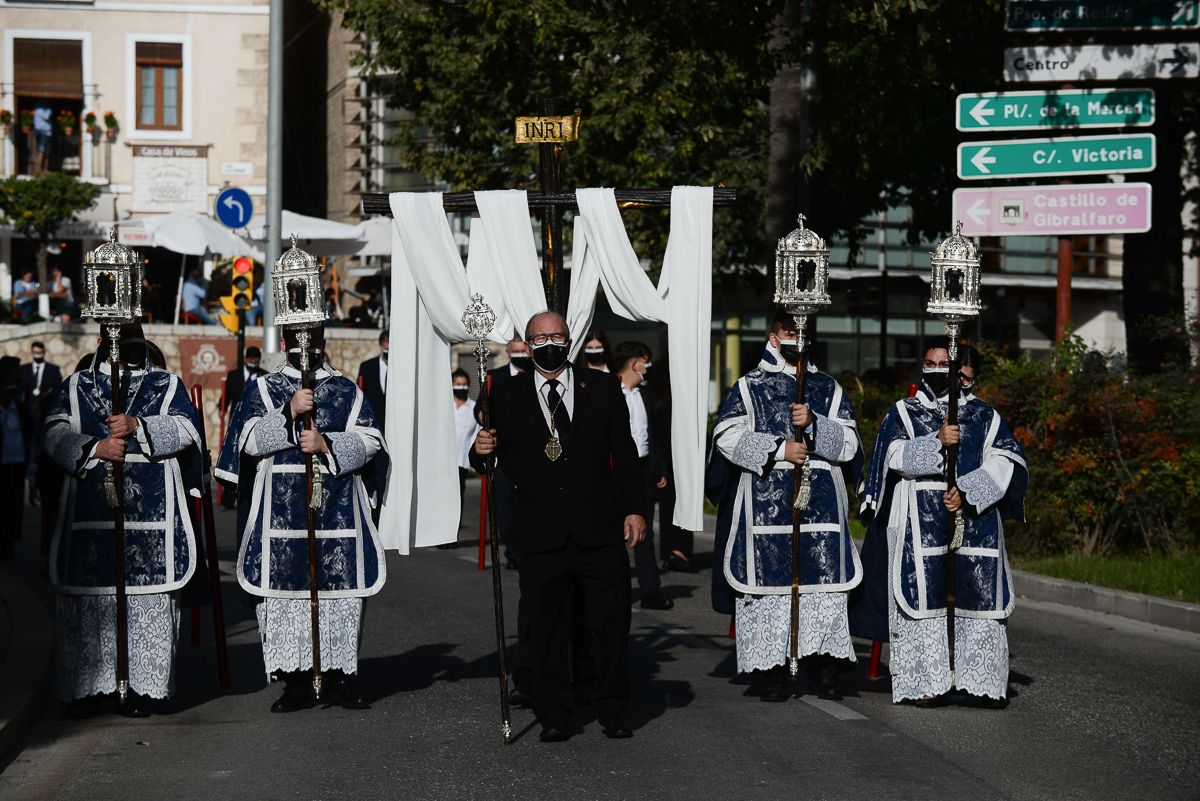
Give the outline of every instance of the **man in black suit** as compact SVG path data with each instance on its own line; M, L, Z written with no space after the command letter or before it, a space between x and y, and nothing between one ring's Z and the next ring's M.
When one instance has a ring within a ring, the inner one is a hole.
M240 399L246 387L252 379L262 375L266 372L260 368L261 350L255 346L250 346L245 349L242 369L235 368L227 373L224 400L222 408L222 414L226 414L226 410L236 405Z
M373 412L380 430L386 432L386 383L388 366L389 330L385 329L379 335L380 354L360 363L358 373L358 385L363 392ZM386 488L387 475L390 463L385 451L381 451L370 461L363 474L364 485L372 504L372 519L378 526L381 509L382 496Z
M518 567L519 549L512 534L513 518L513 507L515 499L515 485L502 469L497 468L494 475L497 526L500 543L503 547L507 569L514 570ZM499 386L528 371L531 360L527 344L520 336L516 336L506 344L506 353L509 360L507 364L488 371L488 380L491 393L495 392ZM482 407L477 405L477 413L480 417L481 424Z
M566 644L574 628L572 592L581 596L586 624L595 636L597 679L594 700L603 731L609 738L627 738L634 732L625 715L629 694L628 640L631 614L628 555L624 546L636 547L645 533L645 480L630 433L628 409L616 376L586 369L574 369L567 360L570 337L563 317L547 310L531 317L525 331L535 368L504 382L492 392L493 428L479 433L471 454L475 469L485 468L485 457L493 454L515 485L514 533L522 554L519 569L522 608L526 614L533 708L542 727L540 740L550 742L567 740L574 695L568 679Z
M653 423L655 414L653 398L643 383L651 364L651 352L647 346L638 341L627 341L619 343L613 353L613 362L629 412L631 435L634 441L643 475L647 510L651 508L655 491L667 487L668 481L663 455L660 449ZM652 526L648 523L645 537L634 550L634 561L641 597L640 604L643 609L666 610L673 608L673 602L661 594L661 582L654 546Z
M28 466L31 453L32 428L29 407L23 402L19 358L6 356L0 358L0 501L6 517L4 526L0 527L0 560L13 560L15 542L21 538L23 527L24 489L28 476Z
M62 382L62 375L59 367L45 361L45 347L42 341L34 341L31 346L31 362L20 367L20 390L35 429L40 428L44 416Z

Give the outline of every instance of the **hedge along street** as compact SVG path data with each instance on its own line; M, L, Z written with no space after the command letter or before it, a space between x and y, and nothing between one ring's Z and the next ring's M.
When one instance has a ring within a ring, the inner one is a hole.
M1155 136L1150 134L989 141L959 144L957 151L957 176L965 180L1004 178L1150 172L1155 168Z

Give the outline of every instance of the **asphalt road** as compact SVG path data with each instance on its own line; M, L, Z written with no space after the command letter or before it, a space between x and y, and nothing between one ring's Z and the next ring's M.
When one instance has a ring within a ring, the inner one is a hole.
M227 693L218 689L207 611L202 622L204 645L192 649L185 615L178 695L168 713L137 721L108 716L79 721L65 719L51 697L24 750L0 774L0 799L204 799L568 799L722 798L755 799L1194 799L1200 796L1200 637L1043 604L1020 603L1010 625L1013 701L1003 712L955 707L927 710L892 705L887 681L867 682L862 666L844 679L850 692L843 703L820 702L806 685L786 704L761 704L746 680L737 676L727 619L709 611L707 573L666 575L665 588L677 608L657 614L634 610L632 640L635 739L620 742L604 739L589 707L577 709L577 732L567 744L540 744L530 711L514 710L517 742L501 744L489 575L476 571L471 531L463 529L461 548L389 557L388 584L367 606L359 675L374 708L356 713L332 707L276 716L267 711L280 689L266 686L252 611L227 571L225 593L234 681ZM516 574L505 573L510 633L514 631ZM232 568L232 519L222 514L225 567ZM700 565L707 567L712 540L700 539ZM860 664L865 666L867 645L860 642Z

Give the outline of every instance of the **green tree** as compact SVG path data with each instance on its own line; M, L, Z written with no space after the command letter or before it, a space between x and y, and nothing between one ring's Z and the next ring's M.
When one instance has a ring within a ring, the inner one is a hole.
M74 220L77 214L92 207L101 192L97 185L80 181L66 173L50 173L42 176L27 178L13 176L0 182L0 217L24 237L38 243L36 260L38 281L43 293L48 290L47 261L47 248L61 226Z

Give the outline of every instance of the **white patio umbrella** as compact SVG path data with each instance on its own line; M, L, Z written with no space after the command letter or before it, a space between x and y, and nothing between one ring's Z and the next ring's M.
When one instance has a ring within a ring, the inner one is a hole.
M341 256L356 255L365 243L361 225L343 223L284 210L281 217L281 242L287 243L294 234L299 243L306 251L319 256ZM260 220L249 228L250 237L254 244L265 247L266 239L265 220Z

